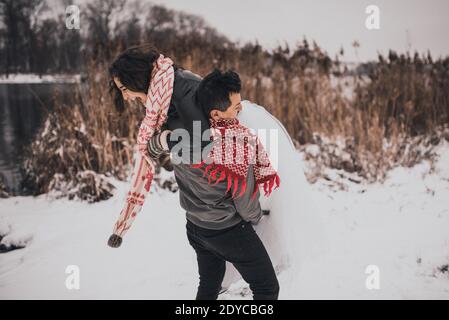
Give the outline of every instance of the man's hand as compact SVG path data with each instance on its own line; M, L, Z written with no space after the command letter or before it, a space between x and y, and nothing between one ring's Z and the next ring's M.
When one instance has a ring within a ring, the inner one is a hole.
M252 225L258 225L263 219L267 219L264 217L267 216L270 214L270 210L262 210L262 215L260 215L258 220L256 221L251 221Z
M112 234L109 239L108 241L108 245L113 248L119 248L122 242L122 238L119 236L115 234Z

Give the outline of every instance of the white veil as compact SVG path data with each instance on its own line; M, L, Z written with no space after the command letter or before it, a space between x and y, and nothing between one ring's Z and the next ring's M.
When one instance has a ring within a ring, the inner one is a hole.
M272 192L271 196L267 198L262 193L260 198L262 209L270 209L270 215L264 217L254 228L264 244L269 254L278 276L286 277L288 283L295 287L301 270L301 266L305 261L313 259L326 252L328 248L328 242L325 236L324 226L310 186L304 174L303 160L297 152L289 135L283 125L263 107L248 101L242 101L243 108L238 117L241 123L251 129L255 130L270 157L271 162L279 174L281 181L280 187ZM227 262L225 278L222 287L227 288L241 277L232 265Z

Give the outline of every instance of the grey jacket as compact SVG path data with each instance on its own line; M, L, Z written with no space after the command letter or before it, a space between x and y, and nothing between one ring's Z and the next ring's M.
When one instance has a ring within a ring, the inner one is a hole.
M202 177L202 170L193 168L190 165L196 152L200 152L209 145L209 141L201 142L200 148L194 147L193 142L202 140L198 136L196 140L184 141L186 144L184 150L188 150L187 154L180 155L185 163L173 164L175 177L179 187L180 204L186 211L186 217L193 223L203 228L219 230L238 224L242 219L256 223L261 219L262 213L259 201L259 190L254 200L250 200L254 187L255 181L252 166L250 166L247 178L247 185L246 192L240 197L233 199L230 192L226 193L227 183L223 181L215 185L209 184L206 177ZM201 134L209 128L209 122L204 113L196 103L195 93L201 78L190 72L177 68L175 72L174 91L168 113L167 128L171 130L182 128L188 130L191 136L200 134L192 128L193 121L200 121L201 127ZM178 143L183 143L176 141L168 141L170 151Z

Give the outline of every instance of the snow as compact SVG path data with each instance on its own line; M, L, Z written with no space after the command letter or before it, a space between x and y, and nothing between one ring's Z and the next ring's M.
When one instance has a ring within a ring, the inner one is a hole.
M278 197L267 204L273 210L264 226L275 225L282 229L278 244L269 244L273 249L289 240L291 245L281 246L281 252L270 253L276 263L287 257L288 261L278 275L281 287L280 299L435 299L449 299L449 273L443 269L449 262L449 143L441 142L437 149L439 159L434 169L425 161L411 168L398 167L390 171L384 183L366 184L348 181L346 190L332 190L323 179L312 185L303 180L298 168L305 167L301 154L294 152L284 154L288 147L281 135L279 170L285 170L285 163L291 163L293 175L299 179L296 185L289 185L293 179L283 179L281 187L272 194ZM55 200L48 196L30 197L14 197L0 200L0 235L4 235L1 244L26 245L24 249L14 250L0 255L0 299L191 299L195 297L198 278L195 253L188 243L185 232L185 215L179 204L178 194L162 190L153 185L151 195L119 249L109 248L106 243L123 202L128 183L110 180L116 187L115 196L106 201L92 204L64 199ZM227 293L221 295L219 299L250 299L248 285L241 280L231 285ZM80 273L80 288L69 290L66 286L67 266L78 265ZM370 265L379 269L379 289L367 289ZM261 126L265 126L263 119L258 119Z
M60 74L44 75L40 76L37 74L10 74L9 76L3 75L0 76L0 84L21 84L28 83L26 84L47 83L80 83L80 75L72 75Z

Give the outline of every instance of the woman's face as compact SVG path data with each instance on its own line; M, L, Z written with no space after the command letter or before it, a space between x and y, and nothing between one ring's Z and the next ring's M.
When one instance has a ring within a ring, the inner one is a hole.
M147 98L145 93L139 92L135 92L130 90L123 85L117 77L114 77L114 82L121 92L124 100L127 101L133 101L137 98L142 104L145 104Z

